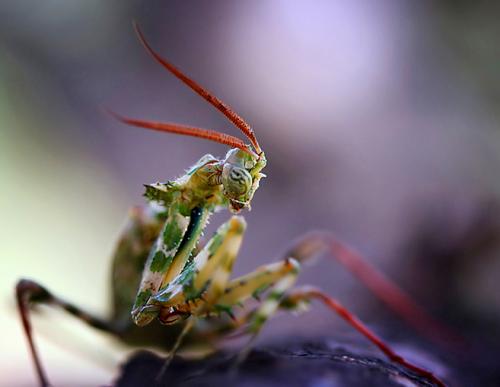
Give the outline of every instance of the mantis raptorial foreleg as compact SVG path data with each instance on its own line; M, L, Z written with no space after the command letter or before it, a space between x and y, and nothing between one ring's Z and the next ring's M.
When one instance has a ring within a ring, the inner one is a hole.
M195 208L191 211L190 216L183 216L179 207L171 206L168 211L168 215L160 235L152 249L146 262L142 278L132 311L132 317L135 323L140 326L147 325L158 316L160 309L151 304L152 297L156 296L162 287L167 287L182 271L199 239L211 212L206 208Z
M214 236L210 239L202 250L189 262L181 273L155 294L151 296L145 307L151 307L164 308L175 307L178 312L188 308L192 315L203 315L212 311L213 302L224 292L242 241L246 225L243 217L233 216L230 220L219 227Z
M194 277L194 285L195 289L205 289L205 293L204 297L206 303L201 310L195 313L204 313L210 309L218 300L225 290L229 281L233 266L238 254L246 227L246 223L242 217L237 216L233 216L230 220L224 227L225 234L222 242L213 255L209 256L207 262L200 270L199 274Z
M243 217L233 216L230 220L222 225L204 247L194 258L190 267L184 270L182 274L173 279L171 283L151 298L150 302L165 308L187 304L187 308L191 308L192 315L188 320L173 346L167 355L164 365L156 378L161 378L174 355L180 346L184 338L193 327L198 316L205 315L212 311L213 305L224 291L232 270L233 264L238 255L246 225ZM195 306L190 306L191 301Z

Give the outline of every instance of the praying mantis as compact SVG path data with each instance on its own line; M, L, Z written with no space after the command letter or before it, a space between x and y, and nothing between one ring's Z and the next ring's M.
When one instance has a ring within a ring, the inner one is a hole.
M33 304L48 304L58 307L98 330L106 332L131 345L160 347L168 353L163 370L179 349L190 344L201 344L213 351L227 334L239 331L250 336L249 344L240 351L236 363L242 362L251 348L251 344L266 322L279 311L302 311L314 300L320 301L339 315L382 351L390 360L440 386L445 384L431 372L411 363L398 354L337 300L312 286L294 287L303 262L325 251L338 255L339 261L352 270L383 300L410 322L423 327L414 320L418 309L409 298L355 253L339 243L328 233L317 232L308 234L294 243L282 260L260 267L248 274L232 279L231 274L246 228L245 219L238 213L249 208L260 183L267 160L252 128L227 105L163 58L148 43L138 25L133 24L139 39L149 54L163 67L216 108L242 132L249 144L237 137L220 132L175 124L131 119L110 111L111 115L125 124L158 131L196 137L224 144L231 148L223 159L208 154L202 157L183 175L177 179L145 185L145 196L150 205L132 209L115 251L112 269L113 312L109 318L97 317L64 300L33 280L20 279L16 287L17 303L40 385L48 386L49 382L33 339L29 308ZM200 239L211 215L226 208L233 214L202 247Z

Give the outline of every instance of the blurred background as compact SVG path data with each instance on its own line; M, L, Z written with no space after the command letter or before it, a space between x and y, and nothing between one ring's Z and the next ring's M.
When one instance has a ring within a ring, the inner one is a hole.
M137 20L154 48L234 108L253 126L268 159L267 175L246 216L249 227L235 271L239 275L280 256L294 238L311 229L327 229L352 246L399 283L434 315L478 343L498 344L500 315L500 176L500 95L499 6L495 2L358 0L354 1L131 1L4 1L0 5L0 338L0 385L33 385L35 375L14 304L14 284L19 277L32 277L79 306L104 315L108 311L110 255L129 207L143 203L142 184L176 177L206 152L223 157L225 146L190 138L155 133L124 126L102 112L104 106L131 117L201 126L240 135L222 116L147 56L133 32L131 21ZM53 385L101 385L109 383L128 350L63 314L44 309L34 320L36 339ZM300 282L318 285L341 300L383 335L394 324L405 331L399 342L416 333L406 327L342 267L328 258L304 270ZM312 312L298 318L282 315L270 323L262 336L356 335L328 311L317 305ZM212 230L229 216L221 212L211 222Z

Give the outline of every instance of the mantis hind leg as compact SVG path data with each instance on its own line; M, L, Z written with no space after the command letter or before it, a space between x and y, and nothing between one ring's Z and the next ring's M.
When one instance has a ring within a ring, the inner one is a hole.
M370 263L357 252L338 240L332 233L324 231L314 231L308 233L296 240L283 256L292 257L303 263L315 256L322 254L329 254L357 278L381 301L398 316L422 335L437 344L449 348L455 345L459 347L464 343L464 339L452 329L434 318L397 284Z
M305 286L300 288L293 289L283 299L281 303L281 307L290 310L297 308L302 303L308 303L314 299L319 300L336 313L350 325L364 336L382 351L389 360L402 366L430 380L439 386L444 387L445 385L442 381L431 372L415 365L411 363L397 353L386 343L360 320L336 299L326 294L317 288Z
M36 303L41 304L51 304L59 307L89 325L99 330L118 335L119 331L112 322L95 316L82 310L74 305L55 296L41 285L31 280L21 279L16 286L16 295L18 308L22 321L23 326L29 345L32 356L41 386L49 386L48 379L42 366L38 352L33 339L32 328L30 318L30 304Z
M245 325L249 325L245 332L253 335L243 350L239 353L233 368L234 371L240 363L244 361L261 329L264 324L279 308L281 299L294 284L299 272L299 263L293 259L286 260L262 266L250 273L232 280L226 284L225 288L211 304L212 310L225 312L232 318L232 322L214 327L213 333L208 332L208 336L218 337ZM234 306L243 306L244 302L253 297L258 299L259 294L268 293L265 299L258 308L242 317L236 317L233 312Z
M267 295L258 308L248 316L249 322L248 332L251 333L251 338L243 349L239 354L234 365L234 369L246 359L253 345L255 338L257 337L266 321L276 313L280 306L282 300L288 290L295 284L299 271L300 265L295 259L286 259L277 268L280 272L279 278L275 283L270 285Z
M141 273L140 268L147 257L147 253L159 232L161 225L161 221L159 213L150 208L134 207L130 211L127 223L117 245L113 261L112 293L113 293L111 318L107 319L97 317L54 295L43 286L31 280L23 279L19 280L16 286L17 303L23 326L41 386L48 386L48 381L42 366L40 358L34 342L30 318L30 304L49 304L57 306L96 329L120 336L121 339L126 339L132 325L130 319L130 310L139 281Z
M432 381L441 387L445 384L432 373L411 363L398 354L394 350L344 306L340 302L314 287L303 287L290 290L293 285L298 274L299 264L295 259L287 259L287 260L262 267L247 275L231 281L223 297L218 301L227 305L235 305L244 301L262 290L267 291L268 295L257 309L245 315L234 324L234 328L246 326L245 332L253 334L249 343L238 356L237 364L241 363L247 355L255 338L265 322L280 310L301 310L304 305L315 299L322 302L335 312L382 351L390 360Z

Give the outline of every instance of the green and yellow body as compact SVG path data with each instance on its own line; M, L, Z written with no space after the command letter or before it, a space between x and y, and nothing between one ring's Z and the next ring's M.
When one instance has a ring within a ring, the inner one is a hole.
M198 245L211 213L228 208L234 215L244 208L248 208L263 176L261 171L266 165L266 159L250 126L225 104L161 57L152 49L136 25L136 30L142 43L155 60L225 115L250 141L250 146L239 138L215 131L174 124L132 119L112 114L126 124L154 130L202 138L232 146L223 160L206 154L182 176L171 181L146 185L145 195L149 206L133 208L114 254L112 272L112 314L107 318L99 318L60 298L35 281L21 278L16 287L17 301L24 328L41 385L45 387L49 385L34 343L29 315L30 303L46 303L59 307L97 329L113 334L126 343L139 346L153 346L166 349L170 359L180 346L192 344L214 347L226 333L239 329L255 337L264 323L279 309L301 311L313 297L326 304L376 345L392 360L443 385L434 375L408 362L398 355L337 301L314 288L307 287L292 289L299 271L300 262L325 249L335 250L344 260L362 270L366 278L375 277L376 285L372 288L383 293L381 299L400 300L402 296L376 272L345 248L339 249L330 236L312 235L297 244L283 260L260 267L248 274L234 279L230 277L247 225L241 216L233 215L226 223L222 224L204 246ZM247 302L251 298L259 299L262 294L265 298L253 305ZM248 353L248 346L240 352L239 361ZM412 303L405 301L406 307Z

